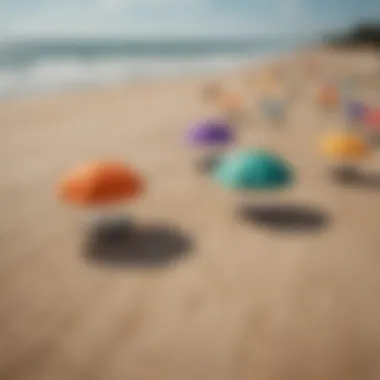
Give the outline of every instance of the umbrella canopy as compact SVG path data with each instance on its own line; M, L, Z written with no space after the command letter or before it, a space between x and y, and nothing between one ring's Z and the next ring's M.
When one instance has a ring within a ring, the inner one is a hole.
M370 149L366 141L355 134L340 132L338 133L334 133L324 138L321 143L321 149L324 155L330 158L341 160L357 160L365 157L370 154Z
M136 198L143 192L144 186L143 181L137 173L127 166L121 163L115 162L95 162L77 168L67 174L59 184L58 189L60 198L65 202L90 207L105 206L119 203L119 202L131 200Z
M365 118L365 122L368 129L380 131L380 108L376 108L378 109L373 109L368 111Z
M189 144L196 147L216 147L225 146L229 145L235 141L235 135L232 128L225 122L221 120L213 119L206 119L191 125L186 135L186 139Z
M346 105L346 113L348 118L353 121L363 121L368 113L368 109L366 105L365 104L358 101L349 101Z
M225 111L230 112L241 111L243 108L243 100L241 95L237 93L232 92L228 92L226 93L221 95L220 100L220 105Z
M285 103L281 99L273 98L265 98L267 99L263 99L261 106L263 112L267 117L275 119L280 119L284 117L286 108Z
M349 96L355 92L356 88L356 84L354 80L351 78L345 77L343 78L342 78L339 84L340 86L341 91L344 95L345 96Z
M277 190L288 186L292 184L294 179L293 171L287 163L279 156L263 149L248 149L232 153L223 159L215 173L215 179L225 187L241 190Z

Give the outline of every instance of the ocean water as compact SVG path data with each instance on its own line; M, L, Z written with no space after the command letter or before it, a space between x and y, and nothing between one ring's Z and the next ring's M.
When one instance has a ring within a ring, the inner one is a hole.
M206 75L248 63L260 62L280 54L290 51L310 42L301 38L263 38L208 39L188 40L136 40L107 39L89 40L37 40L0 42L0 97L12 97L48 91L60 91L78 88L83 88L110 83L118 83L151 79L158 79L195 74Z

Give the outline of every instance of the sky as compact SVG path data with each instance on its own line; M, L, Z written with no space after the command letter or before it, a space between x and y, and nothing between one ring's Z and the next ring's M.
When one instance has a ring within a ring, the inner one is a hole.
M287 34L316 33L343 27L365 20L380 20L380 0L375 0L0 0L0 38L45 37L70 37L144 36L178 36Z

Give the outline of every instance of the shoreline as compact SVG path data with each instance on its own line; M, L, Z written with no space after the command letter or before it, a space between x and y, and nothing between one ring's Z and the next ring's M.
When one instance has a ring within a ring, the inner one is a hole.
M227 68L214 70L211 68L199 71L195 70L192 72L184 72L183 74L171 75L169 74L161 76L158 75L154 76L139 77L134 79L132 78L125 80L116 81L110 80L109 83L99 83L85 84L77 86L73 85L67 88L45 89L24 92L21 90L12 95L5 95L0 96L0 103L23 101L32 100L38 98L56 97L79 94L87 94L91 92L96 92L107 91L111 89L115 89L119 87L129 87L153 85L161 85L165 83L171 84L175 82L206 81L222 79L233 76L239 75L243 72L250 70L259 71L264 69L266 65L278 64L288 58L300 53L300 49L295 49L290 51L269 54Z

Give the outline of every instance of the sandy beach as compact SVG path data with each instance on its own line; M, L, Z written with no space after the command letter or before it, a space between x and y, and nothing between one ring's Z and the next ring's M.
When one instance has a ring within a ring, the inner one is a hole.
M121 85L105 88L0 102L0 210L0 380L11 380L374 380L380 378L380 233L380 186L339 186L328 177L329 163L318 151L318 141L324 133L344 125L343 112L322 113L317 109L311 92L315 83L302 79L303 93L290 104L287 122L276 129L261 118L254 106L260 94L250 76L253 68L220 75L223 83L244 94L250 111L238 127L242 147L261 146L276 150L294 166L298 180L291 190L262 197L252 194L252 202L261 205L281 205L302 211L302 221L291 230L241 220L236 211L237 197L194 169L194 152L184 144L183 134L190 123L215 112L200 99L205 79L190 78ZM164 257L172 245L186 247L186 254L167 265L137 268L126 265L108 265L107 260L95 260L83 253L84 234L78 210L61 204L56 196L56 184L62 173L79 163L101 158L119 159L136 167L148 181L147 193L129 209L141 225L158 227L162 234L150 242L149 249ZM380 90L374 57L366 52L322 52L320 58L333 61L336 68L362 74L360 98L373 101ZM380 153L376 152L360 167L380 174Z

